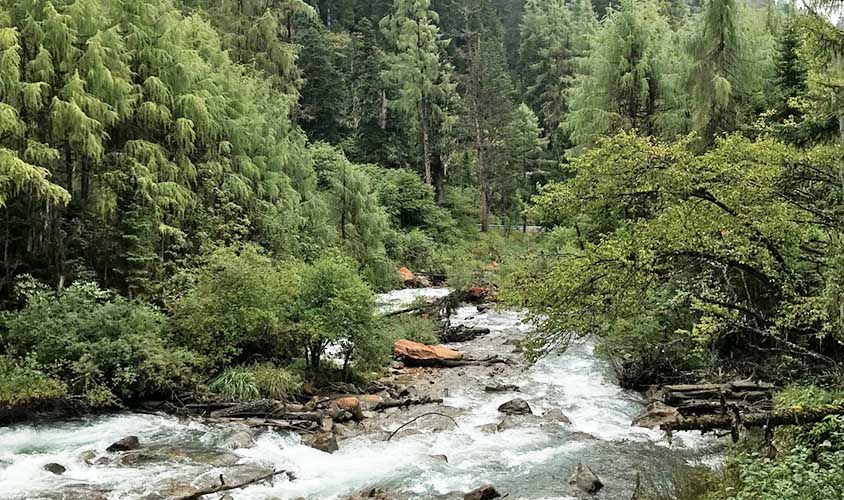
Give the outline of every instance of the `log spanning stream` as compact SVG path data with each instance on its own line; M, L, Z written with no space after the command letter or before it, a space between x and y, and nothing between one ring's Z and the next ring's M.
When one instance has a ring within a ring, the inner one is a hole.
M439 391L444 403L391 411L363 421L363 431L339 442L340 450L330 454L302 445L297 434L261 433L252 447L224 449L232 428L166 416L127 413L86 419L0 428L0 500L45 499L54 500L153 499L173 498L181 485L223 476L232 481L275 469L293 472L295 480L279 477L275 481L229 492L235 500L343 499L372 487L384 488L400 499L463 498L452 492L466 492L488 483L513 499L562 500L578 498L566 479L580 461L592 467L606 485L594 498L609 500L630 500L638 472L645 477L664 477L676 468L689 465L713 465L721 460L722 442L693 433L677 432L670 443L662 432L632 427L631 422L643 406L639 395L618 388L607 365L593 356L593 343L585 340L532 366L471 366L447 369L419 369L419 373L394 374L398 382L416 383L421 391ZM478 313L473 306L460 308L452 323L489 327L492 333L458 346L462 350L477 357L495 354L517 357L512 344L531 329L516 311ZM516 396L528 401L535 415L559 408L572 422L565 424L535 417L496 432L488 428L503 419L497 407ZM444 295L446 290L401 290L381 297L384 309L402 307L420 296ZM115 458L105 447L129 434L140 437L143 453ZM458 425L432 414L387 441L393 430L424 412L446 412ZM520 387L518 392L487 392L484 387L492 382ZM60 463L67 471L59 476L43 470L46 463Z

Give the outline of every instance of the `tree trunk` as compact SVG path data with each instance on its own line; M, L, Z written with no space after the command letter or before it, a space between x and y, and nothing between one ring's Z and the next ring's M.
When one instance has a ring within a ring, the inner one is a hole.
M422 150L422 162L425 181L428 186L433 186L433 180L431 166L430 139L430 132L427 117L423 103L420 107L420 138Z

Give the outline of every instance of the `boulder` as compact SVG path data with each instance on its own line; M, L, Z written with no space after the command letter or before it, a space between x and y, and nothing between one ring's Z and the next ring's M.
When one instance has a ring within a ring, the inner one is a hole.
M498 407L498 411L510 415L532 415L532 410L527 401L520 398L516 398L503 404Z
M448 459L446 455L438 454L440 455L431 455L431 458L436 459L434 460L441 461L447 463L448 463Z
M559 409L555 408L547 411L543 414L543 418L551 422L556 422L564 424L571 424L571 420Z
M412 282L414 279L414 275L408 268L404 267L403 267L398 270L398 272L401 278L405 283Z
M364 419L363 410L359 399L355 397L344 397L336 400L335 402L340 409L348 412L352 414L355 420L359 421Z
M234 500L234 497L230 495L226 495L222 497L221 496L220 500Z
M304 438L303 444L318 450L328 453L332 453L339 450L339 447L335 436L333 433L323 432L318 432Z
M61 475L66 472L66 468L58 463L49 463L43 466L44 470L56 475Z
M677 409L658 401L651 402L634 420L632 425L647 428L656 428L666 424L675 424L681 422L683 418Z
M505 384L496 382L489 385L485 386L484 391L489 393L508 392L514 392L519 391L519 386L512 384Z
M569 479L569 484L574 486L588 493L595 493L602 489L604 485L600 479L592 470L589 466L578 463L576 470L572 474Z
M137 450L140 446L139 438L136 436L128 436L116 442L109 446L106 450L108 452L121 452L126 451Z
M541 423L541 419L539 417L532 415L507 415L497 424L496 431L501 432L508 430L534 425Z
M501 496L492 485L485 485L464 495L463 498L465 500L489 500L502 497Z
M395 354L402 358L407 363L425 365L435 365L447 361L459 361L463 359L464 353L441 346L431 346L403 339L395 342L394 347Z
M478 304L476 307L477 311L482 314L487 312L490 310L491 306L488 304Z
M251 432L244 430L238 430L225 437L221 444L221 447L227 449L240 449L255 447L255 440Z

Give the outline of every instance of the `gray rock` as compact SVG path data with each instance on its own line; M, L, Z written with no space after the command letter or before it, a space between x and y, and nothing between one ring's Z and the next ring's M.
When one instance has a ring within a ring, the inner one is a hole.
M649 428L657 428L662 425L675 424L682 421L683 417L676 408L667 405L659 401L654 401L647 406L633 422L634 426Z
M498 432L525 427L531 425L535 425L541 422L540 418L533 415L507 415L498 423L496 428Z
M140 444L138 436L128 436L114 443L105 450L111 452L120 452L127 451L136 450L140 448Z
M595 493L602 489L604 485L600 479L589 466L578 463L577 467L570 477L568 483L588 493Z
M91 450L87 450L79 453L78 459L82 462L88 465L92 465L97 458L97 453Z
M564 424L571 424L571 421L560 409L557 408L546 411L543 415L543 418L547 420L552 422L556 422Z
M252 448L256 443L253 434L246 430L240 430L232 433L227 436L226 437L221 444L221 447L227 449L235 449Z
M498 411L510 415L530 415L532 412L530 405L524 400L520 398L516 398L503 404L498 407Z
M436 460L448 463L448 459L446 455L440 455L442 454L438 455L431 455L431 459L432 458Z
M45 465L44 464L43 469L56 475L61 475L67 471L65 467L57 463L49 463Z
M500 424L494 423L488 423L490 424L485 424L478 427L479 430L484 433L488 434L492 434L498 432L498 425Z
M501 496L492 485L487 485L481 487L466 494L463 497L464 500L489 500L502 497Z

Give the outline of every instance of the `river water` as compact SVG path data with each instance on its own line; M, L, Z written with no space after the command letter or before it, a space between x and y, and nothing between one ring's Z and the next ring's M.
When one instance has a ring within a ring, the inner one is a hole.
M630 426L631 420L643 408L639 396L615 385L609 367L593 355L593 343L587 339L573 344L566 352L545 358L533 366L499 373L478 369L450 369L448 377L448 396L443 403L457 416L458 426L449 430L421 432L385 442L383 433L371 433L341 441L340 450L330 455L300 444L298 436L269 433L260 434L254 447L230 451L218 449L231 429L163 416L124 414L58 423L16 426L0 429L0 500L45 499L142 499L167 498L159 493L178 480L189 481L263 467L293 471L297 477L232 492L235 500L340 499L370 487L384 487L407 499L447 498L448 492L465 491L490 483L513 499L566 500L576 498L566 479L579 461L591 466L607 485L594 499L629 500L637 474L658 478L686 465L714 465L721 459L722 443L693 433L676 433L670 442L662 433ZM459 309L454 322L490 327L492 333L459 347L477 356L511 351L509 342L531 330L516 311L478 313L473 306ZM479 427L502 420L496 408L515 394L485 393L482 387L492 379L521 387L518 396L528 401L536 414L558 407L571 419L571 425L552 424L536 419L500 433L484 433ZM129 434L138 436L151 456L125 464L92 465L109 444ZM401 290L381 296L383 309L399 308L420 296L441 296L447 290L432 289L417 291ZM43 471L44 464L56 462L68 468L62 477ZM384 428L388 433L406 419L399 413ZM448 456L448 462L441 461L436 455Z

